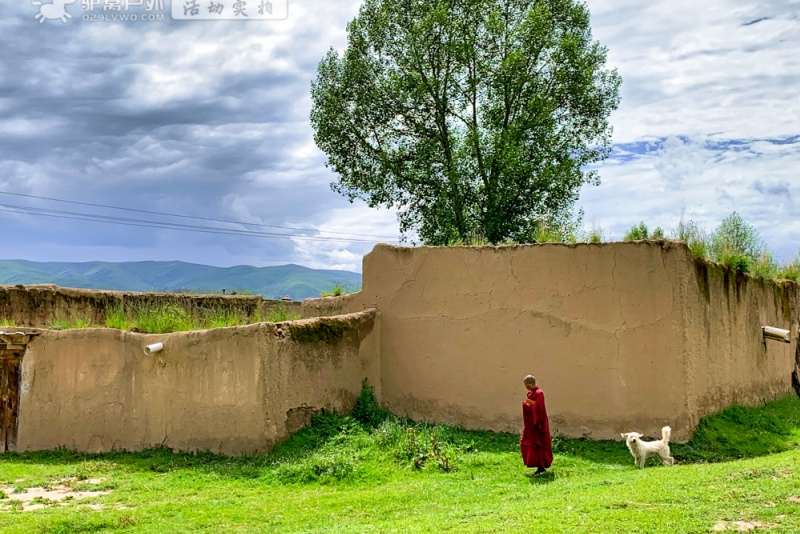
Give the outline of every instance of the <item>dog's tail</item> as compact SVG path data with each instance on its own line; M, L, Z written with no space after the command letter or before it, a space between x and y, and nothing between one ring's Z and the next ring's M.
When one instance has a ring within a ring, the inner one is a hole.
M664 443L668 444L670 439L671 433L671 428L668 426L666 426L662 428L662 439Z

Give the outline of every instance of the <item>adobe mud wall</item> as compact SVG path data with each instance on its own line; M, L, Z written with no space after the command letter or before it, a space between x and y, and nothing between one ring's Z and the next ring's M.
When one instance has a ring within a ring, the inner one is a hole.
M672 425L675 440L687 440L701 416L734 403L754 403L790 393L795 344L762 343L760 327L763 323L787 329L800 308L795 285L756 282L738 283L723 267L698 268L687 246L679 242L652 242L562 245L554 244L499 247L408 248L380 245L364 258L362 292L343 297L308 300L303 303L303 316L323 316L375 307L381 311L381 357L382 399L394 412L418 419L500 431L518 431L521 425L522 377L532 372L545 392L553 430L568 436L619 440L619 433L634 430L657 436L662 425Z
M689 282L686 286L684 322L687 401L691 428L695 427L700 418L734 404L757 405L793 391L791 376L800 363L794 356L798 354L797 337L797 326L800 319L800 301L797 284L788 281L774 282L742 275L719 265L700 260L693 260L694 272L690 271ZM761 328L764 324L792 331L790 344L763 339Z
M361 313L329 319L253 325L159 335L147 335L107 329L46 330L28 344L23 361L17 451L53 449L61 446L80 451L138 450L162 446L181 451L206 450L226 454L254 453L266 450L309 422L312 415L322 409L346 410L352 408L365 378L379 387L379 315L374 309ZM163 341L164 350L145 356L143 346Z
M264 299L260 296L233 295L229 296L215 295L192 295L169 293L147 293L64 288L53 285L20 285L14 286L0 285L0 320L11 321L18 326L48 328L55 320L83 320L95 325L105 326L106 312L122 304L133 307L172 304L176 304L190 312L201 312L205 310L219 310L231 312L251 320L259 315L265 317L274 307L283 307L290 311L299 311L301 303L270 300Z

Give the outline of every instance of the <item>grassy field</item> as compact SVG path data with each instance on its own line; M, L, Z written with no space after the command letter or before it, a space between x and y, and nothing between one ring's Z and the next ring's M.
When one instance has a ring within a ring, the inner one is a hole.
M0 499L0 532L16 533L141 532L477 532L694 533L743 529L781 533L800 533L800 399L793 396L757 409L734 408L705 420L690 443L673 446L678 465L664 468L652 460L644 470L636 469L624 443L555 439L555 462L548 475L533 478L521 463L516 435L466 431L449 427L420 425L388 416L366 399L350 417L328 414L316 417L313 424L267 455L229 459L208 454L174 454L160 449L133 454L82 455L64 451L0 455L0 485L12 494ZM40 498L40 510L24 511L8 497L25 494L28 488L66 485L78 491L105 490L109 494L59 503Z

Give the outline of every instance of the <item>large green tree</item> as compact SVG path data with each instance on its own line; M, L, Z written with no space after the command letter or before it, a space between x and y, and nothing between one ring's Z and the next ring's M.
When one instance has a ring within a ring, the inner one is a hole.
M331 187L351 200L361 198L370 206L396 207L402 233L415 232L425 244L442 244L479 235L494 243L509 239L532 242L538 225L559 225L570 219L581 185L598 182L598 175L586 166L606 158L611 147L609 115L618 106L620 79L616 71L606 68L606 49L592 39L588 7L575 0L365 0L357 17L348 26L348 46L342 55L331 49L318 66L318 76L312 84L312 122L317 145L328 155L328 164L340 177Z

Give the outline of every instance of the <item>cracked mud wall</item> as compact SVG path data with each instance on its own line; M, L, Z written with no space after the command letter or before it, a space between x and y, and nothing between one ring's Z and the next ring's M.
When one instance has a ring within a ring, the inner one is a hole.
M800 320L800 301L797 284L788 281L774 282L742 275L721 266L687 256L687 262L691 267L687 272L685 317L686 331L686 378L690 424L693 428L702 417L734 404L757 405L791 393L793 389L791 376L796 367L797 339L797 327ZM760 328L765 325L791 330L791 344L764 339Z
M633 244L537 245L498 247L405 248L380 245L364 258L363 291L342 300L350 311L373 305L382 311L381 342L382 399L394 412L418 419L499 431L518 431L521 426L521 402L526 394L521 378L532 372L545 393L553 430L569 436L611 439L626 431L656 432L665 424L684 428L688 419L683 381L681 319L676 288L683 270L683 257L671 242ZM337 304L331 298L305 302L306 314L323 313Z
M43 450L61 447L82 451L138 450L162 446L181 451L207 450L228 455L265 451L308 422L312 414L324 409L346 410L353 406L364 378L379 383L377 312L370 311L337 318L345 327L342 337L334 343L302 343L292 339L288 323L261 323L247 326L160 335L147 335L108 329L83 329L45 332L29 344L22 366L18 450ZM163 341L165 349L147 356L142 353L144 345Z
M522 377L532 372L545 392L553 430L568 436L619 440L619 433L635 430L657 437L663 425L672 425L674 440L687 440L700 417L736 402L752 403L789 393L796 341L790 346L768 341L765 349L760 337L762 323L796 330L798 307L796 284L779 286L724 274L722 268L696 263L683 243L665 241L568 245L554 244L496 247L405 248L379 244L363 261L363 291L346 297L308 300L303 305L304 316L328 315L375 306L381 311L382 400L395 412L417 419L499 431L518 431L521 425Z

